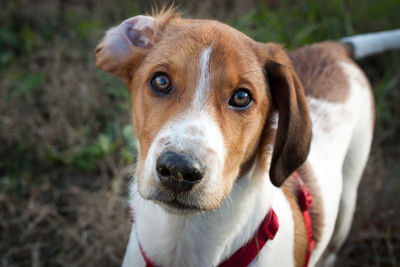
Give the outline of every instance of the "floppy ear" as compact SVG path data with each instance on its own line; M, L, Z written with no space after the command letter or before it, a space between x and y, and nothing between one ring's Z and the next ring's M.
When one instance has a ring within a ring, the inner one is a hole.
M279 113L279 121L274 143L274 147L269 174L271 181L275 186L279 186L283 184L287 177L291 175L306 159L308 155L311 141L311 123L307 104L303 88L284 49L280 45L274 44L267 44L268 55L265 63L266 75L272 97L273 105Z
M135 67L137 67L146 54L153 45L156 38L156 22L154 18L149 16L136 16L123 21L120 25L109 30L107 32L101 43L95 48L96 66L121 78L128 84L130 77Z

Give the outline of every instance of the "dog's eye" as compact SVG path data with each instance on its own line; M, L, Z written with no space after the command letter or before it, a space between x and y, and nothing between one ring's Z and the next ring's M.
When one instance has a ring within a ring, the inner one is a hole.
M155 73L152 78L150 82L151 87L157 92L167 94L169 94L171 90L171 84L170 79L167 74L161 72L159 73Z
M229 105L239 108L246 108L251 104L253 99L252 98L251 94L247 89L241 88L240 88L232 95L229 101Z

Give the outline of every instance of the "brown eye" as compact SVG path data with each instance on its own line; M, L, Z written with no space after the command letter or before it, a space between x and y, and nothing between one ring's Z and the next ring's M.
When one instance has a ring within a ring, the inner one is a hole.
M228 104L234 107L243 109L248 107L252 102L253 99L252 98L251 94L248 90L243 88L239 88L231 97Z
M155 73L150 82L152 89L156 91L158 93L169 94L171 90L171 84L170 79L167 74L163 73Z

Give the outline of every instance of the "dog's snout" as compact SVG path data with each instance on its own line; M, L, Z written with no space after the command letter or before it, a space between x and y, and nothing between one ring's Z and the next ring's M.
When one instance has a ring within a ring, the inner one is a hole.
M170 151L166 151L160 155L157 161L156 167L159 178L162 184L168 188L176 192L183 192L188 191L197 183L199 183L204 176L205 172L205 168L202 162L198 159L192 154L180 152Z

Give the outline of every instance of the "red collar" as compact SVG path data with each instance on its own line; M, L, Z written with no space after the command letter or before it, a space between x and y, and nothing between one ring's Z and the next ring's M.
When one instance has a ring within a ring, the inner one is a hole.
M279 224L278 219L273 209L270 209L259 227L257 232L253 238L249 242L239 249L229 258L220 264L219 263L219 267L239 267L248 266L256 257L268 240L273 240L279 228Z
M258 229L254 237L246 244L239 249L229 258L217 266L222 267L239 267L248 266L256 257L268 240L273 240L279 228L279 224L278 219L273 209L270 209ZM312 202L312 197L308 188L303 182L297 171L292 174L299 181L298 194L298 201L304 217L309 242L308 243L306 258L304 266L307 266L311 252L314 247L314 241L312 238L312 227L310 215L308 210ZM146 255L139 241L138 242L141 253L146 263L146 267L156 267ZM134 222L133 210L130 208L131 221Z
M311 253L315 246L315 241L313 240L312 233L312 223L309 211L310 206L311 208L312 200L312 196L309 189L300 176L296 170L292 175L293 175L293 177L297 179L298 183L298 187L297 191L298 197L298 203L303 214L304 219L308 238L308 243L305 262L303 266L307 267L310 257Z

